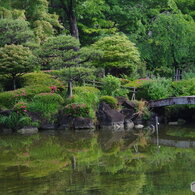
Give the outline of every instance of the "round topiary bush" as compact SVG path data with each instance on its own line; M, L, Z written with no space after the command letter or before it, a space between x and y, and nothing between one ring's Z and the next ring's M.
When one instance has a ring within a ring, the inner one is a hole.
M117 108L117 103L118 103L117 99L111 96L103 96L100 98L100 102L104 102L110 105L111 108Z

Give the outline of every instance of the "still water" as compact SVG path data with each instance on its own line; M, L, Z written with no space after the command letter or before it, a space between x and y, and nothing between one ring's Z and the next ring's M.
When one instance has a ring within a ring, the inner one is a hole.
M183 148L169 147L165 144L158 148L154 144L150 144L149 137L146 132L141 132L133 134L129 132L120 132L105 131L101 132L62 132L56 133L52 132L29 136L13 135L0 135L0 195L18 194L21 195L40 195L44 194L51 195L71 194L76 195L135 195L139 194L150 195L189 195L193 194L190 189L191 182L195 181L195 147Z

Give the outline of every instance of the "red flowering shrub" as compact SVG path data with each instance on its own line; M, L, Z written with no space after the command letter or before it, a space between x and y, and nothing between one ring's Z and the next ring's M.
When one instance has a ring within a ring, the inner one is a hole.
M90 108L85 104L68 104L65 108L64 113L65 111L65 114L75 117L89 117L90 112Z

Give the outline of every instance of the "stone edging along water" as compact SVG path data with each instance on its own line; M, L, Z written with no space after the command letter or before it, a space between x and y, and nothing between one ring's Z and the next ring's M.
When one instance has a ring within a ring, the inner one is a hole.
M191 140L178 140L166 139L160 138L159 141L159 145L174 147L179 148L195 148L195 141ZM152 138L151 141L151 143L156 144L157 142L156 138Z

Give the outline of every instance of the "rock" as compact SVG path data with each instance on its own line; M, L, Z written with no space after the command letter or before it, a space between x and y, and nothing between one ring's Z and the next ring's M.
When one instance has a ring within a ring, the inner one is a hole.
M95 129L95 126L92 120L93 119L87 118L77 117L79 118L74 118L73 121L73 126L75 130L90 129Z
M120 96L116 97L117 101L118 99L118 104L121 105L126 101L127 101L127 98Z
M57 127L53 124L49 123L42 123L39 129L44 130L55 130L56 128Z
M36 127L25 127L19 130L17 130L17 133L22 134L34 134L38 133L38 128Z
M96 114L101 128L104 127L104 128L106 127L116 129L116 130L119 129L123 128L124 130L124 121L125 115L122 114L116 110L112 109L109 105L103 102L99 104L99 106L98 110Z
M142 116L138 115L137 115L132 119L135 125L143 124L143 121Z
M124 107L128 109L134 109L134 111L136 106L134 102L127 100L123 102L122 105Z
M129 119L130 120L134 117L135 111L134 109L129 109L125 108L121 110L120 113L124 115L125 115L125 119Z
M4 128L0 131L4 134L12 134L13 132L13 130L12 129Z
M8 116L14 111L10 110L3 110L5 111L0 111L0 115L7 116Z
M135 129L143 129L144 127L144 125L140 124L136 125L135 124Z
M182 125L186 123L186 120L182 119L178 119L177 121L179 125Z
M59 120L59 125L58 129L61 130L68 130L73 129L73 118L71 116L63 114L60 114L59 118L58 116Z
M178 122L176 121L174 122L169 122L168 125L172 125L173 126L178 125Z
M116 122L111 125L103 125L99 126L102 128L100 129L106 130L119 131L124 130L124 122L117 122L119 123Z
M130 120L126 119L124 123L125 129L128 130L132 130L134 128L134 124L132 120Z

